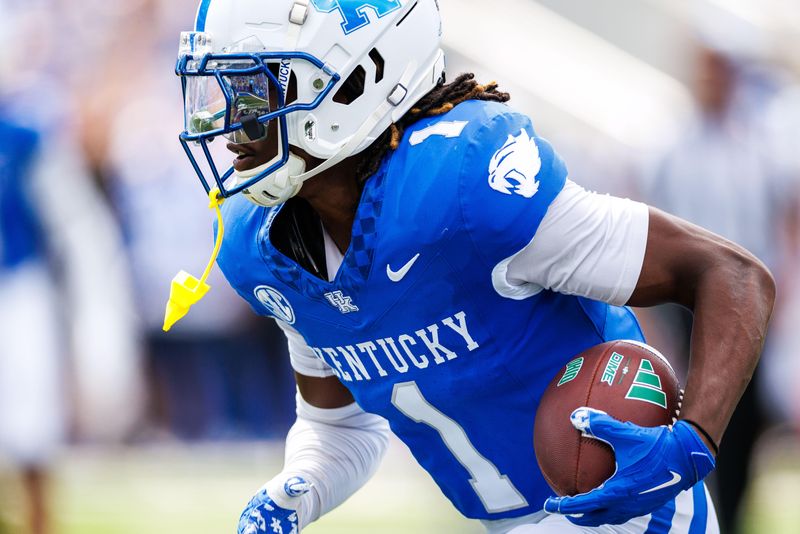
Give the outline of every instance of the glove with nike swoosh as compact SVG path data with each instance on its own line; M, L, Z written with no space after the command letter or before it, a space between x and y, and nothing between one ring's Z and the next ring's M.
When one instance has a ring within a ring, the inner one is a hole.
M291 504L312 489L310 484L300 477L293 477L285 482L273 500L267 487L262 488L250 501L241 515L237 532L239 534L298 534L299 530L297 512ZM285 507L279 506L275 500L280 500Z
M584 436L600 440L610 445L614 450L617 466L615 474L597 489L571 497L549 497L544 504L545 511L552 514L564 514L572 523L582 526L598 526L606 524L622 524L634 518L649 514L705 478L715 467L714 456L690 424L680 420L671 427L665 426L649 428L619 421L601 411L583 407L572 412L571 422Z

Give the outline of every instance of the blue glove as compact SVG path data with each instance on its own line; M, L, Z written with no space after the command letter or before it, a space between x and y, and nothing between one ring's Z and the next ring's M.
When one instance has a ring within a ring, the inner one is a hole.
M266 488L262 488L250 501L240 517L237 534L295 534L299 532L297 511L281 507L270 497ZM286 481L281 491L286 495L281 495L280 499L289 502L302 496L311 489L311 485L299 477L292 477Z
M614 449L617 467L615 474L597 489L572 497L549 497L543 506L547 513L566 515L573 524L592 527L607 524L622 524L634 518L649 514L676 497L679 493L692 487L715 468L715 458L690 424L679 420L672 428L665 426L650 428L620 422L601 411L583 407L573 411L570 422L585 436L603 441Z

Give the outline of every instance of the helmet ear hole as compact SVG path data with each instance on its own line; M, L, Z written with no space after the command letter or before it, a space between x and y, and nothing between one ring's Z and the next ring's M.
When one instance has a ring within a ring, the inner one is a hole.
M342 86L333 97L333 101L340 104L347 105L351 104L364 94L366 78L366 70L359 64L354 70L348 78L344 82Z
M376 68L375 81L376 84L381 82L384 78L385 60L381 55L376 48L373 48L369 54L370 59L372 60Z
M366 87L367 71L363 66L359 65L343 83L342 87L337 91L333 98L334 102L345 105L351 104L364 94ZM373 48L368 55L374 65L375 71L375 84L379 83L384 79L385 65L385 60L375 47Z

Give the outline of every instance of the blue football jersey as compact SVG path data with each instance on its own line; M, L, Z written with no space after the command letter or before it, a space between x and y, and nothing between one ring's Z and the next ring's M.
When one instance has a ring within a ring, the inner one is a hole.
M0 267L12 268L28 260L40 257L43 251L42 233L40 223L30 201L30 192L31 169L35 152L39 143L39 135L34 131L17 125L0 118Z
M552 494L537 466L532 440L536 408L549 381L575 354L604 341L621 338L643 340L636 319L628 309L547 291L512 299L500 295L492 282L496 267L528 245L551 204L565 184L568 170L550 145L536 135L529 119L502 104L468 101L444 115L419 121L408 130L401 144L365 186L354 222L351 244L332 283L309 274L275 248L270 239L271 224L282 208L258 208L240 196L230 199L222 209L228 228L218 263L231 284L256 312L288 323L301 334L318 358L326 362L364 410L383 416L446 495L465 516L478 519L498 519L521 516L540 510L546 497Z

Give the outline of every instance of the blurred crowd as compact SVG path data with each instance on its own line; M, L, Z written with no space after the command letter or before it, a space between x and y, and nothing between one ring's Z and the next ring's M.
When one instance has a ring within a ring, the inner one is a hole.
M272 322L255 316L217 273L211 280L212 292L169 336L160 331L170 278L179 270L200 271L214 244L207 202L176 138L183 118L179 81L172 75L179 32L191 27L196 0L0 0L0 456L19 470L30 501L30 533L46 534L45 492L48 468L64 444L281 438L293 419L293 384L284 342ZM577 142L564 152L578 183L594 168L616 170L613 178L584 185L603 191L634 197L676 214L744 245L767 263L779 280L779 304L763 363L726 438L719 473L721 516L731 532L749 473L746 467L761 429L800 427L800 360L793 354L800 341L800 149L800 88L797 69L758 47L740 49L697 33L690 86L696 106L676 142L657 153L639 154L621 150L599 156ZM683 309L668 307L642 312L651 343L678 357L688 354L690 319Z
M0 458L18 468L29 503L30 533L49 533L46 509L47 472L65 443L135 443L156 440L250 439L283 437L293 419L294 387L285 347L273 323L253 315L218 274L210 280L214 290L173 333L166 337L160 330L171 278L180 270L200 270L207 261L214 243L207 203L177 141L183 112L178 80L173 74L179 32L192 26L195 0L135 0L128 2L52 0L0 0L0 294Z

